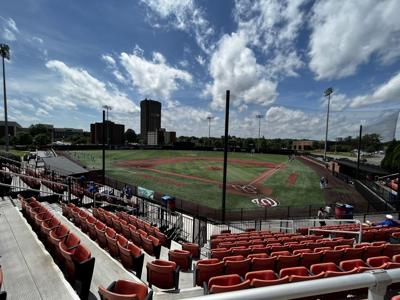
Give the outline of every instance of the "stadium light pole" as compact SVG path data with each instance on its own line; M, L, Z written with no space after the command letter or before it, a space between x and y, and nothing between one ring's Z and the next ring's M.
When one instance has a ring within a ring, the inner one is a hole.
M2 58L3 78L3 87L4 107L5 128L5 129L4 133L6 145L6 150L8 153L9 149L9 141L8 124L7 103L6 88L5 67L5 59L9 60L10 58L10 49L8 45L4 44L0 44L0 54Z
M256 117L258 120L258 152L260 152L260 139L261 135L260 137L261 120L264 116L260 114L257 114Z
M105 184L105 141L106 137L105 130L105 110L103 110L102 113L103 128L102 133L102 176L103 184Z
M328 134L329 118L330 104L331 94L333 93L333 89L331 87L327 89L326 89L323 96L328 97L328 104L327 111L326 126L325 141L324 152L324 161L326 161L327 145Z
M210 140L210 131L211 121L215 118L213 116L209 116L207 117L208 123L208 137Z

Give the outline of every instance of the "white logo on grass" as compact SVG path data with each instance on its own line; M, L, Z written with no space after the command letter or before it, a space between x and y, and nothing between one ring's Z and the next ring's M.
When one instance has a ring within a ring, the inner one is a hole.
M264 198L258 199L259 198L253 199L252 198L251 202L259 206L264 207L275 207L279 205L279 204L276 200L266 197L268 198Z

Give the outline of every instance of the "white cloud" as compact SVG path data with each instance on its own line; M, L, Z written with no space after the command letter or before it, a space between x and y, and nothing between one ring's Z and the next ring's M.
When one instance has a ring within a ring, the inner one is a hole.
M101 57L101 58L104 62L111 67L115 67L116 66L116 62L114 58L110 55L104 54Z
M122 65L126 70L130 77L134 86L138 88L140 94L145 97L150 97L162 100L169 100L172 92L178 90L179 86L179 82L192 83L192 78L191 74L185 71L172 67L167 64L166 60L162 54L154 51L152 60L146 60L143 56L143 52L140 48L136 47L132 54L121 53L120 57L120 61Z
M202 66L205 65L206 62L204 58L200 55L197 55L199 56L195 56L197 57L195 58L198 63Z
M194 34L196 41L199 46L204 52L209 53L210 48L212 48L210 41L214 32L212 27L209 22L205 19L203 11L195 4L193 0L140 0L144 3L160 18L168 21L174 28ZM161 27L159 23L150 21L150 23L155 24L156 29Z
M17 39L17 35L19 32L19 30L14 19L10 18L5 18L0 16L0 28L2 31L2 36L5 40L10 41L14 41Z
M373 0L360 0L346 1L328 0L318 2L313 8L313 14L311 22L312 32L309 45L310 68L316 75L317 79L339 78L352 75L356 72L358 66L369 61L375 54L382 61L388 63L400 55L400 23L398 15L400 8L400 1L394 0L377 1Z
M239 107L244 104L254 103L262 105L268 105L274 102L277 96L277 84L265 79L266 70L263 66L257 63L256 58L252 50L246 46L246 38L238 34L234 33L231 35L224 35L221 39L215 52L212 54L209 69L213 82L207 85L204 94L213 96L211 106L214 108L222 108L225 104L225 90L231 90L232 100L233 105Z
M268 55L270 61L267 62L270 76L276 76L280 75L289 76L297 76L296 70L302 67L303 63L299 55L296 50L295 43L301 26L306 18L302 9L302 5L308 0L277 1L275 0L237 0L235 4L234 17L238 24L238 32L245 37L246 37L249 45L259 48L263 53Z
M350 107L360 107L368 105L373 104L388 102L399 102L400 98L400 72L395 75L387 82L379 86L374 90L372 94L368 95L363 95L353 98L351 102Z
M50 115L48 114L50 113L43 108L38 108L36 111L36 116L41 117Z
M46 63L46 67L58 73L61 77L62 81L57 84L57 89L61 96L49 98L46 99L54 104L59 101L64 104L66 100L73 103L69 106L73 108L74 104L78 106L82 105L94 109L100 109L104 105L109 105L113 107L113 111L123 113L135 112L139 110L138 106L131 101L126 94L114 88L107 88L106 84L92 76L84 69L70 67L58 60L51 60Z

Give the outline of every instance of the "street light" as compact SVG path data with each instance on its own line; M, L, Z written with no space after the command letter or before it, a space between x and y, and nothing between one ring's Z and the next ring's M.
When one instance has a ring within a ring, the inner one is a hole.
M214 118L213 116L209 116L206 118L208 121L208 130L209 128L208 133L208 137L210 140L210 130L211 120L215 119Z
M259 129L258 132L258 152L260 152L260 130L261 120L264 116L260 114L256 115L256 117L258 120Z
M5 130L4 135L5 133L6 149L7 153L9 150L9 142L8 125L7 104L6 89L5 68L5 64L4 59L10 60L10 50L8 45L4 44L0 44L0 54L2 58L3 76L3 86L4 106L5 126Z
M329 118L330 104L331 94L333 93L333 89L330 87L324 91L324 96L327 97L328 97L327 117L326 120L326 132L325 139L324 156L324 161L326 161L327 144L328 134Z

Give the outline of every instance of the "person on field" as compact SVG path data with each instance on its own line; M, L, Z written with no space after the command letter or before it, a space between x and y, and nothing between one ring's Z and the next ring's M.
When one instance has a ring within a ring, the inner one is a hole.
M326 224L325 220L326 218L326 213L324 209L324 208L320 207L322 208L319 208L317 215L317 219L319 219L320 226L325 226Z
M326 178L322 177L320 179L320 187L322 190L325 186L325 179Z

